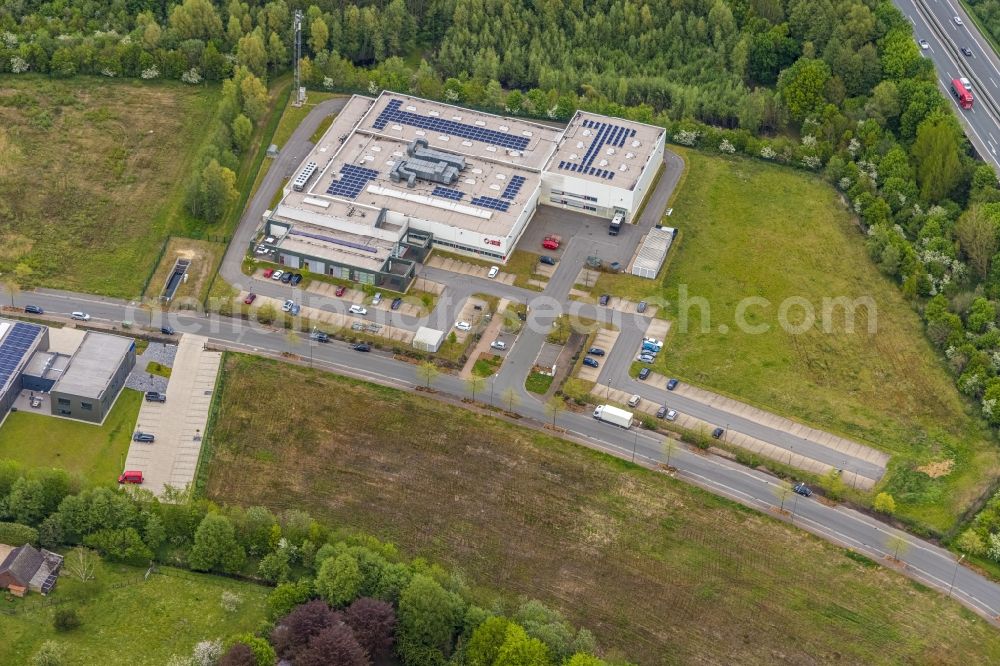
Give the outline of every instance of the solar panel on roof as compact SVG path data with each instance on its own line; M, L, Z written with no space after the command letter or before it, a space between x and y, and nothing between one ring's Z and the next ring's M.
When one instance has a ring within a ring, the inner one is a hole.
M5 386L13 373L21 363L25 354L30 348L42 330L40 326L18 322L14 324L0 343L0 387Z
M509 207L509 202L486 196L480 196L472 199L470 203L490 209L507 212Z
M453 200L461 200L465 194L460 191L445 187L437 186L433 190L432 194Z
M514 199L515 197L526 180L524 177L516 175L512 176L504 191L501 195L501 198L508 199Z
M331 182L327 190L327 194L346 197L353 199L366 187L369 181L374 179L378 176L378 172L374 170L350 164L344 164L340 170L341 179Z
M375 129L382 130L390 121L423 129L438 131L442 133L469 139L477 140L509 149L523 151L529 144L528 138L521 136L516 136L493 130L435 117L422 116L408 111L399 111L403 102L394 99L390 101L378 116L372 124Z

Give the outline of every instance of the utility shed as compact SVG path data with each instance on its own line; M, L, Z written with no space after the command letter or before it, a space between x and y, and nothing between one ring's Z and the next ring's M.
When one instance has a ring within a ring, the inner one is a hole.
M639 249L632 265L631 273L637 276L650 279L655 279L665 259L676 233L674 228L658 226L650 230Z
M426 327L420 327L415 334L412 342L412 346L419 350L433 353L438 351L442 343L445 336L444 332L439 330Z

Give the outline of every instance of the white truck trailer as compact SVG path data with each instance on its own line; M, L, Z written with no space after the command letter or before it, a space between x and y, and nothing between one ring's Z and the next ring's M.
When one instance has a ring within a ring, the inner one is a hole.
M628 428L632 425L633 417L632 413L610 405L598 405L595 409L593 414L594 418L624 428Z

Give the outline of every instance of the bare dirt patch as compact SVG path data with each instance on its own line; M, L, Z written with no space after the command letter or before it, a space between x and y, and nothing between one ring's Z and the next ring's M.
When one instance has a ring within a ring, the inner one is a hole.
M951 472L954 465L954 459L947 459L947 460L932 462L916 468L919 471L924 473L932 478L936 478L945 476Z

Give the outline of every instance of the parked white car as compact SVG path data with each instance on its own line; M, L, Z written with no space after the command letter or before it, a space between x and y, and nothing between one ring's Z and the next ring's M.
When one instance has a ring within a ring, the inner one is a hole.
M280 280L285 271L281 270L276 270L271 276L272 281L273 280Z
M372 306L376 306L381 302L382 298L382 294L381 292L377 292L374 296L372 300Z
M295 304L293 300L289 299L284 302L282 307L282 311L287 312L291 311Z
M455 322L455 328L462 331L470 331L472 327L469 322L461 321Z
M491 279L495 279L499 272L499 267L494 265L489 270L488 277Z
M88 313L77 311L71 313L71 319L83 321L88 321L92 318Z
M359 315L363 316L367 314L367 310L362 306L354 304L350 306L349 311L352 314Z
M506 343L497 339L496 341L492 342L490 346L494 349L501 350L506 350Z

